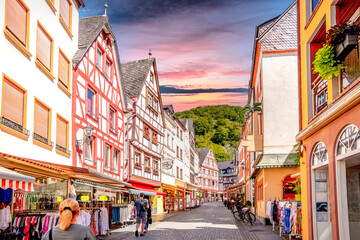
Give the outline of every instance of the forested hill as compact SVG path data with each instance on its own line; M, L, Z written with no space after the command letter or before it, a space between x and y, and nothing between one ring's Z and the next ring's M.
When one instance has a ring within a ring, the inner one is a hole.
M215 155L216 161L226 161L232 159L234 150L236 147L240 139L241 127L244 120L244 110L242 107L225 105L218 105L214 106L197 107L183 112L178 112L174 115L179 118L190 118L194 119L196 138L196 148L211 148Z

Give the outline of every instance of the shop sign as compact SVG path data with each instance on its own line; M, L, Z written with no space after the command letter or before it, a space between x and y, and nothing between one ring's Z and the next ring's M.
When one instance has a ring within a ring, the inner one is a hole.
M100 196L100 201L107 201L108 199L108 197L106 196Z
M57 197L57 202L61 202L62 201L62 197Z
M173 164L173 160L169 158L166 158L162 160L162 168L166 170L168 170L172 169Z
M81 196L81 201L89 201L90 200L90 196Z

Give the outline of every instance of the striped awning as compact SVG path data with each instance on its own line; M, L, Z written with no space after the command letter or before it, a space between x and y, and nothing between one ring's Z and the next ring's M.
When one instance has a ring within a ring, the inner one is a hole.
M0 188L1 188L5 190L11 188L9 189L17 190L21 190L29 192L33 192L34 190L33 183L29 182L20 181L14 180L4 179L0 179L0 184L1 182Z
M33 183L35 182L35 178L29 176L23 175L13 171L6 168L0 167L0 188L4 189L8 189L28 191L34 191Z

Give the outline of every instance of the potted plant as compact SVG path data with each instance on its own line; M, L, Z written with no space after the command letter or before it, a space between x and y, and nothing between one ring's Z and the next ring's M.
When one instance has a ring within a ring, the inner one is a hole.
M333 76L338 76L339 72L340 69L344 69L345 67L341 64L340 60L335 59L335 51L334 47L330 45L324 44L322 48L318 50L315 56L315 60L313 62L313 69L314 73L318 73L322 80L327 80L330 76L335 75Z
M335 50L335 57L340 60L343 60L358 44L358 38L360 30L359 26L355 24L350 24L347 22L337 25L333 26L326 34L326 38L328 45L334 46Z

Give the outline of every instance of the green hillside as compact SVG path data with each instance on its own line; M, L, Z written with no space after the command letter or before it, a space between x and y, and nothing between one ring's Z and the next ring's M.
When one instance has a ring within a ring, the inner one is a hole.
M179 118L190 118L194 119L196 138L196 148L204 148L208 147L212 149L215 155L216 161L224 161L231 160L235 149L240 139L241 128L244 118L244 110L242 107L225 105L218 105L214 106L197 107L183 112L178 112L174 115Z

